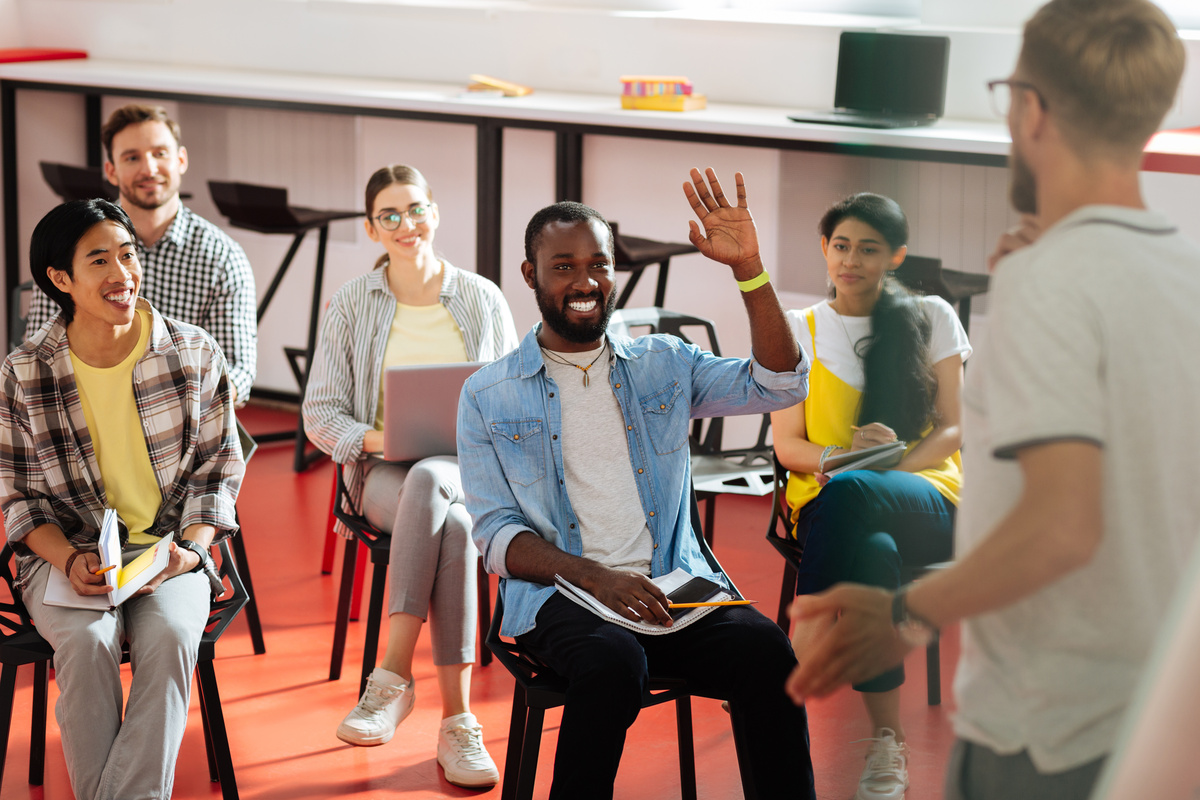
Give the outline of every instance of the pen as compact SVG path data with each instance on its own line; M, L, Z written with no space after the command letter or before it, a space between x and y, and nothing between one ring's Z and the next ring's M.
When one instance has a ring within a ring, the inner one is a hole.
M92 574L99 575L103 575L112 570L116 568L116 565L111 565L98 570Z
M696 602L697 603L669 603L668 608L694 608L716 606L734 606L754 604L758 601L750 600L732 600L730 601Z

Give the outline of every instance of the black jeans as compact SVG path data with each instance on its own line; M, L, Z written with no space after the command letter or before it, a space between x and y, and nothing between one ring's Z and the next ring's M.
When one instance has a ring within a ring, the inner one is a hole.
M606 800L613 797L613 785L628 728L638 715L650 671L660 676L686 679L695 693L729 700L732 723L743 751L738 753L746 800L815 798L805 709L794 705L783 691L784 681L796 663L789 641L777 625L756 611L745 607L722 607L681 631L658 636L642 635L604 620L557 593L538 612L535 629L518 637L521 643L569 681L559 735L550 800Z

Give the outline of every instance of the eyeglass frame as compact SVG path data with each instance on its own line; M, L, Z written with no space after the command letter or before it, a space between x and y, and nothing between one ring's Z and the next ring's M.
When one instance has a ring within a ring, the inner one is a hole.
M1037 98L1040 105L1043 109L1047 109L1048 105L1043 94L1034 84L1021 80L1008 78L1010 79L997 79L991 80L986 83L993 112L1001 118L1007 118L1008 112L1012 108L1011 95L1011 90L1015 88L1028 90L1033 92ZM1010 90L1010 100L1008 108L1002 114L997 106L995 88L1001 85L1007 86Z
M389 211L370 218L386 231L395 231L401 227L405 218L409 219L415 227L428 221L431 210L435 207L435 203L429 202L405 209ZM383 217L398 216L396 224L391 228L383 221ZM417 219L415 212L423 210L423 215L421 219Z

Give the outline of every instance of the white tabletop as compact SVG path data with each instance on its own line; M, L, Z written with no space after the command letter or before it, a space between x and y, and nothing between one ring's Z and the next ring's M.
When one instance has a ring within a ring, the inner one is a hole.
M704 110L678 113L621 109L617 81L612 96L539 92L524 97L468 96L464 85L420 83L364 78L83 59L0 65L0 79L97 88L116 95L123 90L326 106L441 114L587 126L597 126L698 135L741 136L787 141L858 145L1001 157L1007 154L1009 139L1004 126L999 123L943 120L926 127L891 130L878 130L791 122L786 115L806 109L712 103Z

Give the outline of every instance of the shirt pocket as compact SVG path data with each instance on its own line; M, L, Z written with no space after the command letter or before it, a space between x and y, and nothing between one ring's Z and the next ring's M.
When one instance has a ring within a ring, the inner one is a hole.
M682 398L683 392L677 381L652 394L639 399L647 432L657 455L667 455L676 452L687 445L690 412L686 402Z
M541 419L495 421L490 424L492 437L497 455L506 478L513 483L524 486L528 486L540 480L545 474L543 423Z

